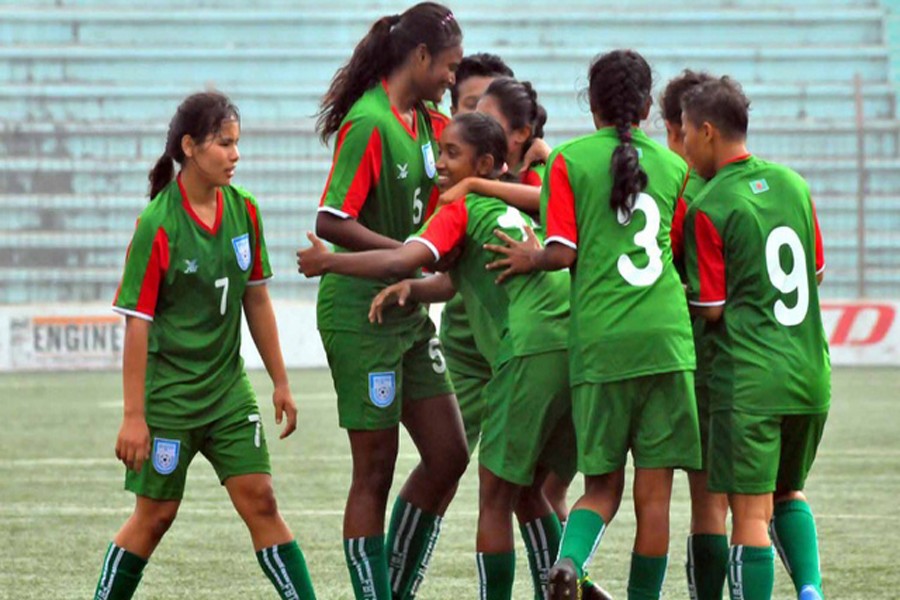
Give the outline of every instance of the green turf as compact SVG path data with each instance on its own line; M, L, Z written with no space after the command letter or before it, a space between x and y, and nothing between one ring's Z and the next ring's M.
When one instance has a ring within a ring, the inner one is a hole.
M112 454L121 412L118 374L7 375L0 377L0 598L29 599L87 598L93 590L106 544L129 513L133 498L122 490L123 470ZM896 598L896 567L889 549L900 518L893 510L900 493L900 416L897 393L900 378L896 371L855 369L835 372L833 408L821 451L808 487L819 526L826 591L832 599ZM338 426L330 379L324 371L297 371L291 376L301 415L300 429L290 440L270 442L277 494L282 510L304 547L320 600L352 599L341 548L341 513L349 479L348 444ZM246 533L209 465L198 457L190 473L187 493L177 520L149 564L136 598L244 599L277 597L257 565ZM450 511L421 598L427 600L476 598L477 585L473 555L477 481L471 468ZM596 556L592 574L623 600L634 524L628 497ZM665 587L666 598L687 598L683 566L688 517L686 478L679 473L673 505L671 561ZM269 385L261 373L253 373L271 440L275 439ZM515 598L531 598L525 558L520 550ZM404 438L397 470L397 485L415 462L413 446ZM775 598L793 598L790 582L778 566Z

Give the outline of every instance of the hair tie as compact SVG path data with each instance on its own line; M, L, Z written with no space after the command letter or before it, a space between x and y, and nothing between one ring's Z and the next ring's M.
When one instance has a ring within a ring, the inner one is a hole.
M500 175L504 175L508 172L509 168L508 164L505 161L500 168Z
M447 25L451 22L455 20L455 17L451 10L450 12L446 13L448 14L441 20L440 26L445 26Z

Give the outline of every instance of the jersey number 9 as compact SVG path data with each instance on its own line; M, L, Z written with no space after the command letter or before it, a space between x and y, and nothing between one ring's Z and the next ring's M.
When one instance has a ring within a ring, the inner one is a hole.
M774 229L767 238L765 252L768 276L773 286L783 294L790 294L797 291L797 300L795 306L789 307L781 298L774 303L774 312L776 320L783 325L790 327L802 323L808 311L809 299L809 283L806 258L800 238L794 230L786 226L781 226ZM781 264L780 251L786 245L791 254L793 267L786 273Z

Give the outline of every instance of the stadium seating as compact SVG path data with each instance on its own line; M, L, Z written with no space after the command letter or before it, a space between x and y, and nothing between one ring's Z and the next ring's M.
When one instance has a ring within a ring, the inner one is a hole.
M187 9L181 0L155 0L152 9L125 9L109 0L0 0L0 207L7 217L0 226L0 302L53 301L108 299L113 294L134 220L146 201L146 173L161 152L168 120L182 97L203 88L216 88L230 94L242 110L242 161L235 181L256 193L262 206L273 265L280 276L273 290L280 297L312 297L316 288L294 274L293 253L315 221L316 203L328 170L329 152L316 138L312 118L331 76L377 16L398 11L404 3L346 0L336 9L306 0L196 0ZM608 0L565 0L551 11L539 0L492 2L493 14L485 14L483 2L450 1L464 29L466 51L496 51L509 61L519 76L533 81L550 115L546 136L553 143L591 130L587 104L581 94L589 61L597 52L623 46L639 49L653 63L657 94L666 80L687 66L738 77L752 101L750 146L757 154L792 165L809 179L826 237L830 270L824 296L856 297L859 274L858 200L860 185L865 186L866 292L874 296L897 296L900 283L900 167L896 94L892 80L888 9L874 0L698 0L686 8L680 0L641 0L625 3ZM863 79L865 175L858 174L853 76ZM661 139L662 123L654 113L647 128Z

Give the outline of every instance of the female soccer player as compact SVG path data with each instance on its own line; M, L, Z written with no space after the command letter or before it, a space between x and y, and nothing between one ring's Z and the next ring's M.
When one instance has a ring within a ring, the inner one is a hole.
M391 309L380 327L367 322L370 299L389 283L329 273L321 281L318 298L318 324L337 394L340 425L348 431L353 461L353 476L345 511L343 534L347 564L357 598L413 598L439 532L445 500L466 468L468 457L462 425L438 339L424 305ZM426 101L438 102L454 80L454 72L462 57L461 32L454 15L443 5L428 2L417 4L400 15L380 18L356 47L348 63L337 72L323 101L317 126L324 140L336 134L333 164L321 201L315 229L321 237L335 244L340 253L401 246L404 239L423 223L437 201L435 157L436 151ZM402 421L417 446L421 459L401 490L393 511L386 541L384 537L384 516L398 449L398 424Z
M544 249L499 235L510 247L489 246L507 257L492 264L490 268L506 268L497 279L504 282L511 274L572 268L572 317L569 346L574 418L579 454L579 470L585 474L585 494L576 502L566 524L558 560L550 574L549 597L554 600L581 597L579 586L583 573L621 501L627 452L631 450L635 467L634 498L637 526L628 587L630 598L659 598L667 561L670 500L674 468L697 469L700 465L699 437L692 373L695 363L690 323L679 279L672 262L669 230L687 167L679 157L649 139L637 126L648 114L651 101L651 74L649 64L633 50L616 50L596 59L589 70L589 96L597 132L561 145L551 156L545 189L548 238Z
M771 538L789 571L800 600L819 600L823 597L815 521L802 491L822 436L830 402L830 361L816 289L826 268L821 235L806 181L788 168L755 158L745 149L749 103L738 84L727 77L703 83L682 97L685 151L693 167L709 181L690 207L685 224L685 242L690 304L709 324L708 333L713 347L708 384L710 396L709 488L728 495L733 522L728 571L729 586L732 599L757 600L771 598L774 574Z
M330 253L320 241L310 234L313 247L298 252L299 265L306 276L335 272L371 277L398 277L413 273L422 266L433 266L456 247L463 249L451 273L386 288L373 305L379 323L390 308L414 301L443 301L460 289L479 351L492 363L492 377L484 391L485 410L480 454L480 504L477 545L482 598L511 599L515 559L511 516L521 491L533 483L537 466L549 458L546 454L552 435L560 435L571 424L566 345L569 277L564 273L536 274L502 287L494 285L492 276L483 267L493 256L482 248L497 227L521 238L534 221L498 199L471 194L441 208L403 248L351 254ZM506 141L501 126L488 115L475 113L456 117L443 133L438 166L441 182L450 185L468 176L497 177L506 153ZM533 566L538 573L536 596L542 598L550 557L557 553L560 528L550 505L544 500L541 510L526 518L520 511L519 519L535 521L533 534L541 533L541 549ZM574 459L571 446L564 450Z
M728 551L726 524L728 505L726 495L708 492L708 478L706 470L709 433L709 397L706 383L711 359L708 337L704 333L706 321L695 316L692 323L697 361L694 386L698 407L702 458L704 470L688 472L691 497L691 517L690 534L687 541L687 553L686 572L691 600L721 600L727 571ZM685 159L682 123L681 97L688 91L713 78L708 74L687 69L669 82L660 98L661 113L665 124L669 149ZM691 168L680 197L672 229L673 255L680 273L684 273L683 258L683 225L685 212L707 181Z
M239 118L237 108L221 93L203 93L190 96L180 105L169 126L165 151L149 174L151 202L141 215L128 251L123 278L113 308L126 317L123 375L124 416L116 445L116 455L127 466L125 487L136 494L135 510L109 546L95 593L95 600L131 599L141 577L144 566L175 518L183 493L188 466L198 451L209 460L250 532L260 565L283 599L315 599L303 555L276 507L269 457L256 400L240 358L241 308L275 389L273 396L277 423L288 417L280 438L288 437L296 428L296 407L288 385L274 315L265 283L272 276L258 206L252 194L230 184L238 160ZM173 160L182 167L174 181Z

